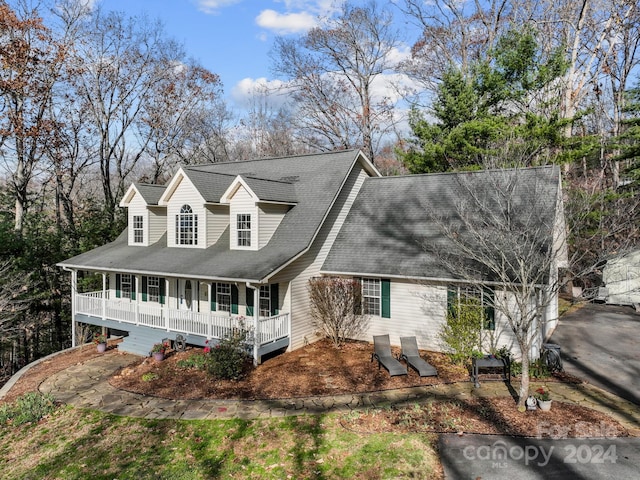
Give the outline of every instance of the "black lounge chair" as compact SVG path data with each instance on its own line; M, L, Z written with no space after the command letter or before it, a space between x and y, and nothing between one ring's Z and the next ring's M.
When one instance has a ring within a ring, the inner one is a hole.
M378 369L382 364L388 372L390 376L405 375L408 373L407 368L395 358L393 357L391 352L389 335L381 335L379 336L373 336L374 344L374 353L372 353L371 362L375 359L378 361Z
M437 376L437 369L421 358L418 350L416 337L400 337L401 346L402 350L400 358L403 360L418 373L421 377L426 376Z

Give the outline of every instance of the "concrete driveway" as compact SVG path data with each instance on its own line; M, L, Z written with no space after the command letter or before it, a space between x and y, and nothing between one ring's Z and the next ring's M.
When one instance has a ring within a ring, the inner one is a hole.
M600 304L586 304L574 312L564 315L561 319L549 342L560 345L565 371L614 394L640 405L640 316L633 308L629 307Z

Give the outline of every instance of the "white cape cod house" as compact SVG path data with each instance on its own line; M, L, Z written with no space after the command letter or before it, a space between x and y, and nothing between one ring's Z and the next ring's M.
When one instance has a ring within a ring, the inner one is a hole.
M262 355L285 348L296 349L318 339L310 313L308 279L322 275L336 275L360 278L370 319L369 329L362 338L370 341L372 335L390 333L392 343L398 344L400 336L416 335L420 348L439 350L438 331L445 320L452 283L459 286L454 278L436 268L421 244L425 233L433 234L425 207L448 208L440 189L453 182L454 174L383 177L359 150L180 167L166 186L132 184L119 205L128 209L128 228L113 242L64 261L60 265L72 274L72 310L74 330L77 322L128 332L118 349L146 355L154 342L181 335L187 343L200 346L225 336L230 329L241 326L249 328L255 362L259 362ZM527 174L547 181L550 195L558 195L560 187L558 168L541 167ZM78 277L87 273L101 276L103 287L93 291L78 291ZM551 302L541 319L549 330L557 319L557 302ZM562 215L561 208L554 208L548 215ZM508 334L502 342L509 344Z

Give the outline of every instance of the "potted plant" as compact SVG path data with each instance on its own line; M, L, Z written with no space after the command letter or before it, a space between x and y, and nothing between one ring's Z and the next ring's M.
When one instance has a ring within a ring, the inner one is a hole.
M151 352L151 354L156 361L162 361L164 358L166 351L169 347L169 346L168 342L163 342L159 343L155 343L152 347Z
M107 341L108 338L106 334L102 333L96 333L93 339L93 343L96 344L97 350L99 353L103 353L106 351Z
M539 387L535 392L535 397L538 403L539 408L544 411L549 411L551 407L551 400L549 391L543 387Z

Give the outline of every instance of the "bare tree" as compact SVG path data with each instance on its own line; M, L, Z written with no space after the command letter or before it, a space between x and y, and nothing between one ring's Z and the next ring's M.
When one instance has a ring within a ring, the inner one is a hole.
M0 59L2 66L0 73L0 140L1 154L10 173L11 184L15 201L15 230L21 232L29 201L29 186L44 152L44 145L54 129L54 123L50 115L50 107L54 86L59 76L62 63L65 59L66 52L65 45L59 43L49 28L45 27L36 10L30 8L26 1L17 1L18 11L13 11L5 1L0 1Z
M393 1L404 14L421 28L421 35L413 44L410 58L404 61L401 66L402 70L422 83L428 91L434 91L443 76L452 65L458 66L465 75L472 64L485 59L498 38L507 25L512 3L508 0L492 0L488 2L461 2L454 0L437 0L426 2L419 0L397 0Z
M616 0L611 3L610 10L614 19L606 41L609 48L605 51L599 50L600 56L599 62L603 65L601 77L604 81L594 86L594 92L601 107L602 112L610 118L611 132L601 131L604 145L608 132L614 139L622 133L623 125L623 114L627 105L625 92L629 86L629 78L633 70L640 62L639 50L640 46L640 8L637 3L623 0ZM614 159L621 153L617 150L613 152L613 159L608 159L611 173L611 182L614 187L620 186L620 170L619 161ZM608 97L603 90L611 90ZM608 99L613 101L608 109Z
M501 147L494 156L484 155L484 166L488 171L457 173L453 189L445 193L454 211L440 213L436 208L430 214L441 236L441 241L425 243L424 248L455 278L484 292L493 292L482 297L495 312L496 322L502 321L507 325L520 352L522 372L518 406L522 406L528 395L530 358L537 353L534 348L536 339L547 333L548 323L557 320L548 316L555 310L553 303L561 289L569 283L598 275L604 263L616 253L632 248L638 239L637 216L633 211L638 201L607 203L605 212L597 206L604 196L590 196L572 189L569 195L562 195L560 169L552 166L523 169L521 146L511 144Z
M4 336L11 332L14 326L13 321L17 318L28 308L28 304L22 298L26 289L27 281L24 275L18 274L14 271L14 265L8 261L3 261L0 264L0 332Z
M369 320L368 316L362 314L362 298L360 282L356 280L333 277L310 278L308 288L311 305L311 314L313 318L313 325L328 338L333 342L334 346L339 347L349 338L354 338L365 331Z
M301 38L293 39L277 38L273 54L275 71L290 81L287 88L291 88L298 107L299 127L309 132L312 143L316 138L318 144L330 149L361 146L368 157L373 161L378 143L392 125L391 105L388 99L374 94L374 81L392 67L391 54L397 43L397 35L392 26L392 17L389 11L379 9L375 2L371 1L364 6L357 7L347 2L343 4L338 17L326 19L322 26L314 28Z
M309 148L303 142L299 140L294 128L294 121L289 105L282 102L282 96L276 91L270 89L265 85L257 85L249 92L247 112L240 120L236 130L237 134L233 148L235 158L265 157L294 155L308 152Z
M167 159L186 154L186 150L194 150L188 142L202 134L203 123L199 120L214 111L222 90L219 77L194 62L187 61L182 46L167 37L160 23L151 21L144 17L127 17L123 14L114 12L105 13L97 9L84 18L81 34L75 44L73 62L70 67L74 74L76 95L81 99L81 108L89 123L88 129L98 140L96 155L100 168L100 176L107 211L115 215L115 207L133 173L139 169L142 161L150 158L156 166L151 176L156 180Z
M545 317L545 312L557 293L560 285L558 267L566 265L567 248L560 192L559 168L543 167L534 170L515 168L456 174L453 190L447 193L454 211L439 213L436 209L431 215L441 235L441 241L425 243L424 248L455 278L476 288L480 292L493 292L483 296L483 302L495 311L496 320L506 323L520 352L522 364L522 374L518 405L522 406L528 395L529 383L529 360L538 335L544 327L545 322L555 320ZM503 158L513 165L513 156L509 155Z
M156 183L180 160L186 163L191 163L191 156L194 150L198 148L200 139L215 136L214 124L200 121L204 118L209 119L219 112L222 94L222 84L218 76L192 61L185 63L177 63L155 83L145 100L141 114L142 120L139 124L138 131L141 138L149 138L148 153L153 165L153 173L149 181Z

